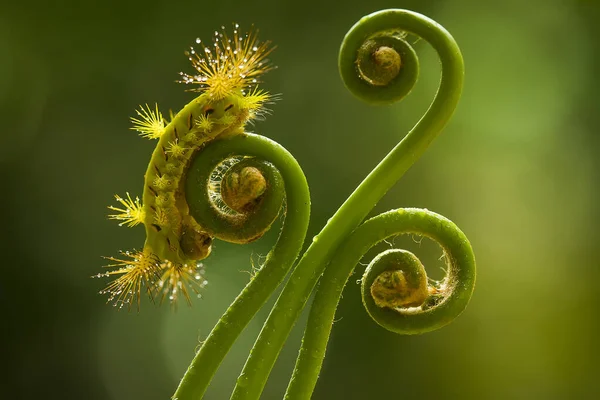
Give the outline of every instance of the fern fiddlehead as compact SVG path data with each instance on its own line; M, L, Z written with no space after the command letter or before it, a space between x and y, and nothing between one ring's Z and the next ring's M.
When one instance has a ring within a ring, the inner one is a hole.
M336 309L344 287L355 266L371 247L384 240L400 234L418 234L433 239L442 246L447 266L447 275L443 280L429 285L423 266L412 253L402 250L388 250L375 257L368 266L362 278L361 288L363 303L370 317L385 329L402 334L416 334L438 329L449 323L463 311L469 301L475 282L475 266L473 252L465 235L449 220L428 210L407 208L389 211L370 219L358 227L338 251L322 277L311 308L303 341L294 372L286 393L285 399L309 399L315 386L324 356Z
M138 303L142 286L151 294L160 292L174 302L181 291L189 301L186 283L203 277L192 262L207 258L213 238L244 244L258 238L270 227L285 203L285 222L277 242L259 270L221 318L192 361L173 397L178 400L201 399L220 363L246 325L283 280L300 252L308 225L310 201L305 177L295 159L282 147L267 138L244 132L244 125L262 111L271 96L255 87L257 77L268 69L263 62L270 50L266 44L259 45L252 33L244 37L238 36L236 25L233 40L218 32L214 47L204 47L207 56L198 56L192 49L188 54L199 75L182 74L184 83L200 84L202 94L167 123L157 109L141 109L133 126L145 137L160 139L146 174L143 204L138 200L117 198L124 208L110 207L119 213L110 217L130 226L144 224L148 236L143 251L129 256L127 260L114 259L117 269L103 275L119 276L105 291L118 304ZM339 298L353 267L374 244L396 235L409 233L430 237L443 247L448 271L443 281L430 283L424 268L416 257L405 250L389 250L377 256L369 265L362 280L363 304L374 320L387 329L408 335L438 329L456 318L467 305L475 284L475 261L468 239L451 221L431 211L399 208L363 222L371 209L421 155L449 121L461 94L464 69L461 53L452 36L437 23L417 13L403 10L385 10L363 17L347 34L340 49L339 66L343 81L352 93L368 103L387 104L400 100L409 93L418 78L418 60L406 37L412 33L433 45L442 63L442 76L438 92L425 115L346 200L301 257L263 327L233 391L232 399L255 399L259 398L276 358L320 277L299 357L286 394L286 399L310 399L320 369Z

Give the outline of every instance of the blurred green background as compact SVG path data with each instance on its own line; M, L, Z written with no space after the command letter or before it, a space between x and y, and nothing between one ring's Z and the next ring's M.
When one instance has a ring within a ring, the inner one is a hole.
M207 38L223 24L257 25L261 38L273 40L278 47L271 58L279 68L266 76L264 88L283 95L268 118L251 129L281 143L297 157L310 183L313 205L309 238L314 235L368 172L422 115L438 85L439 67L435 54L422 40L416 47L421 56L422 74L416 89L402 104L386 107L366 106L346 92L337 73L337 50L345 32L363 15L384 8L407 8L427 14L445 26L462 46L467 69L464 95L453 121L438 140L374 210L372 214L398 207L425 207L451 218L469 236L478 260L478 283L471 303L463 315L446 328L423 336L403 337L389 333L370 320L360 304L359 287L351 277L339 307L326 359L313 399L600 399L600 344L598 229L599 127L600 3L591 1L544 0L488 2L473 0L421 1L222 1L59 1L3 2L0 11L0 113L4 126L0 135L0 166L2 225L0 290L3 376L0 380L0 397L8 399L169 399L198 345L249 278L250 258L266 254L275 239L276 229L259 242L242 247L218 242L206 263L209 282L203 299L174 311L145 302L140 313L113 309L98 292L107 282L88 278L103 266L102 256L143 245L143 230L121 228L105 218L114 193L141 194L143 174L154 144L130 131L129 118L139 104L158 102L163 110L180 108L193 97L175 82L178 71L192 71L182 52L198 37ZM205 399L227 399L267 311L252 322L221 367ZM280 358L262 398L280 399L291 373L302 332L304 315ZM439 248L425 241L420 245L407 238L408 246L426 261L432 274L439 276Z

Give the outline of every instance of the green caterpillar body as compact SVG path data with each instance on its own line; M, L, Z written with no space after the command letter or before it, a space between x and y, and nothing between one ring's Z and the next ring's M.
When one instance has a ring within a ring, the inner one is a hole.
M184 198L182 180L192 155L207 142L222 134L234 134L243 132L243 125L246 121L248 110L235 107L233 95L213 104L203 94L183 108L165 128L153 153L145 175L145 181L143 197L144 223L146 230L146 243L144 247L160 259L183 264L206 258L210 254L211 238L189 215L187 204Z
M273 99L269 94L256 88L257 77L270 69L265 59L272 49L267 41L259 45L254 31L242 37L238 33L236 24L232 40L224 33L216 33L215 42L198 54L192 47L186 54L199 74L193 75L182 74L182 83L200 85L199 95L189 103L166 124L157 106L154 110L147 106L136 111L139 118L132 118L133 128L145 137L158 140L145 173L142 200L115 196L122 207L108 207L117 213L108 216L128 226L144 224L147 239L142 250L122 252L125 258L106 257L114 263L107 266L113 269L96 277L118 275L101 293L109 294L109 302L121 307L137 302L139 308L142 286L153 297L157 292L175 303L181 292L190 304L190 289L197 293L205 284L202 266L198 261L209 256L213 239L190 214L185 195L184 179L192 157L205 145L219 136L243 134L245 124L264 113L264 104Z

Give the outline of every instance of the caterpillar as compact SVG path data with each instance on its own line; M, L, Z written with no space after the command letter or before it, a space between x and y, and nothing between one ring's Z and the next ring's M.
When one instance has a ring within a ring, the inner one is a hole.
M209 256L213 239L191 215L185 198L183 180L191 159L205 145L219 136L243 134L245 125L261 116L268 110L264 107L276 97L258 87L260 76L273 68L266 58L274 48L269 41L259 43L256 30L252 29L246 34L239 34L239 25L235 24L231 37L222 26L221 32L215 31L213 42L207 46L199 39L195 39L201 48L198 52L192 47L185 53L196 72L191 75L181 72L177 82L197 86L187 91L200 93L167 122L157 107L141 106L131 120L134 129L144 138L158 140L145 173L142 199L134 198L127 192L126 197L114 196L120 205L107 207L114 212L107 217L129 227L144 225L147 238L142 249L122 252L120 257L104 257L111 262L108 272L100 273L95 277L116 277L99 293L108 295L108 302L121 308L136 303L139 311L142 290L146 291L153 300L156 293L174 304L181 295L191 304L190 295L206 285L202 260Z

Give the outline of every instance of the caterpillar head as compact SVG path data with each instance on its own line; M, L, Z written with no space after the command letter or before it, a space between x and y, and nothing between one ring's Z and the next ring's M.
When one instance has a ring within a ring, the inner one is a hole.
M232 36L228 35L223 26L221 32L215 31L214 42L209 46L204 45L200 39L195 40L202 47L198 52L192 47L186 53L197 73L193 76L182 72L180 83L198 86L190 91L201 92L198 101L204 102L204 117L230 124L233 127L242 126L247 122L262 116L267 111L265 105L275 100L274 96L257 87L261 75L273 68L266 58L273 49L270 42L258 42L257 31L252 29L245 35L239 34L239 25L235 24Z

